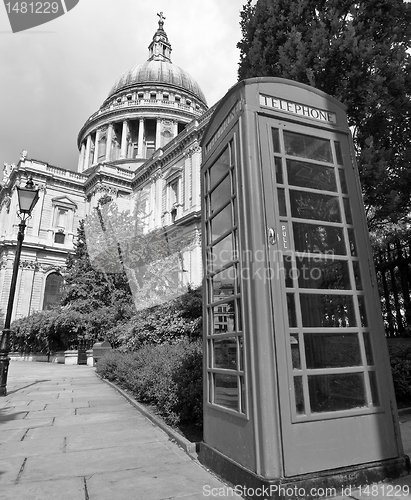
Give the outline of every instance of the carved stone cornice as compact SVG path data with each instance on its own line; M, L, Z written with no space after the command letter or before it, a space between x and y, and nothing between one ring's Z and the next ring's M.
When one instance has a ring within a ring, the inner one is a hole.
M36 271L39 270L39 263L35 261L23 260L25 261L20 261L19 266L19 268L24 269L31 269Z
M97 183L93 188L93 189L88 192L88 196L92 196L98 193L101 193L111 195L117 197L118 193L118 188L113 188L115 187L105 185L101 183Z
M46 273L52 271L58 273L64 272L66 269L66 267L64 266L60 266L51 264L41 263L37 263L37 270L41 271L44 273Z

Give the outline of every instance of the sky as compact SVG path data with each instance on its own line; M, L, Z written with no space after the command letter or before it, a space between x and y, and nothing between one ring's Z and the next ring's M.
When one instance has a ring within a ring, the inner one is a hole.
M148 47L158 26L158 13L162 11L165 17L164 27L173 50L171 56L172 62L186 71L198 82L206 97L209 107L218 101L237 80L239 50L235 47L241 37L240 12L247 0L80 0L76 6L61 17L26 31L12 34L5 7L0 6L0 178L2 177L3 163L18 163L22 150L27 150L29 159L35 159L66 169L76 170L78 161L77 134L89 116L99 109L117 79L130 68L148 59Z

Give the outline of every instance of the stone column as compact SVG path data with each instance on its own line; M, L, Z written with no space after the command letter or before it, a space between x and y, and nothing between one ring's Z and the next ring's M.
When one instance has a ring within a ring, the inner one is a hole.
M178 134L178 123L179 122L175 121L173 123L173 138L177 136Z
M143 156L143 149L144 131L144 127L145 125L144 118L140 118L139 123L138 142L138 152L137 154L138 158L142 158Z
M85 155L85 162L84 160L83 170L86 170L90 165L90 159L91 141L91 135L88 135L87 138L86 148Z
M85 151L85 145L84 140L81 144L81 146L79 156L78 168L78 172L82 172L84 169Z
M127 144L128 128L128 124L127 119L123 121L122 133L121 146L120 159L126 159L127 157Z
M191 184L192 180L192 173L191 168L192 166L191 161L191 157L184 155L184 168L183 172L184 178L184 192L181 200L184 204L184 210L188 210L190 208L192 196L191 188L192 188Z
M155 210L154 208L155 216L155 227L161 227L161 223L162 203L163 179L160 174L159 176L158 174L155 184Z
M30 308L32 297L33 292L34 276L35 270L34 265L21 270L22 274L24 273L24 277L22 291L22 297L20 309L20 314L23 316L28 316L30 313Z
M32 224L33 224L32 229L32 234L33 238L35 238L39 236L40 232L40 228L43 210L44 203L45 193L46 188L44 187L40 189L39 194L39 199L34 209L33 221Z
M108 125L106 140L106 144L105 161L110 161L111 157L112 138L113 136L113 125L111 124Z
M156 127L156 133L155 150L156 150L161 147L160 140L161 142L161 119L159 118L157 118Z
M199 208L201 204L201 180L200 176L201 160L201 149L197 144L194 148L191 160L192 164L192 198L191 205Z
M94 151L93 164L95 164L98 162L98 158L99 142L101 133L100 129L97 129L96 132L95 136Z

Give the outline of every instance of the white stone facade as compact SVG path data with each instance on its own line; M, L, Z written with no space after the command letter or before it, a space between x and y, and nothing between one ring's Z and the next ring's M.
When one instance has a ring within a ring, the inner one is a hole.
M171 48L160 17L159 26L149 47L149 60L133 67L118 79L100 109L88 119L78 135L79 159L76 172L62 169L27 157L27 151L23 152L17 165L5 164L2 188L0 192L0 313L6 311L16 245L19 220L16 213L18 208L16 185L24 184L30 175L40 190L40 197L26 228L12 318L18 318L48 307L53 278L64 269L67 255L73 252L79 222L92 212L102 197L108 195L116 201L120 210L132 210L137 199L144 202L148 230L164 228L171 237L176 234L191 238L193 244L182 253L181 281L185 284L199 285L202 279L200 229L200 175L201 155L200 140L211 113L199 86L185 71L171 63Z

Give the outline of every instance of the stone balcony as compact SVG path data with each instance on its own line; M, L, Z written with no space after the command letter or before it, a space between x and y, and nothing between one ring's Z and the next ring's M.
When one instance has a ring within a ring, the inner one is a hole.
M112 112L123 109L126 110L131 110L141 108L154 107L165 107L170 109L174 109L189 113L196 117L200 116L204 113L204 109L198 108L194 105L183 104L176 101L164 99L138 99L136 100L129 100L118 102L113 102L108 105L101 108L87 119L87 123L98 117L103 116Z

